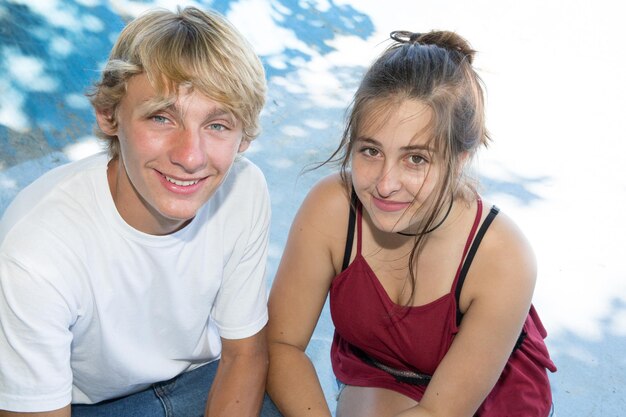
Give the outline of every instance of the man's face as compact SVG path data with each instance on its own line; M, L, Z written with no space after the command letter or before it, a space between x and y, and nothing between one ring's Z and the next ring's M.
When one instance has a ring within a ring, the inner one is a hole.
M143 232L156 235L169 234L179 229L195 216L200 207L210 198L222 182L232 165L237 153L245 150L250 142L242 141L243 136L241 123L221 105L198 92L181 87L174 102L165 102L156 92L143 73L128 80L127 91L116 112L117 127L111 128L105 113L97 112L98 123L104 132L118 137L120 145L120 157L110 164L108 175L110 188L118 211L128 224Z

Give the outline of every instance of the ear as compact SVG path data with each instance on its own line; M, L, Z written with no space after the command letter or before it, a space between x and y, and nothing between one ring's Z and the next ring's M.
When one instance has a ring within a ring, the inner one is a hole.
M238 153L242 153L246 150L247 150L250 145L250 143L251 141L245 138L243 138L240 143L238 151Z
M115 121L114 112L111 110L107 110L95 109L96 116L96 120L101 131L110 136L117 136L117 124Z

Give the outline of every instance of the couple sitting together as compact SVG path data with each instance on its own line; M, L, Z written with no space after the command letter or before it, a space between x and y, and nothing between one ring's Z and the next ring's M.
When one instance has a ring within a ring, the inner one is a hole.
M480 196L468 170L478 149L487 144L482 83L472 65L475 53L464 39L452 32L392 32L390 45L369 69L356 92L340 144L326 162L338 165L338 173L323 179L310 190L296 216L268 299L265 270L270 222L270 201L263 173L241 154L260 133L259 116L265 102L266 82L262 64L247 41L220 15L190 7L175 11L153 10L130 22L119 35L100 78L88 94L96 115L98 135L107 143L108 151L51 170L21 191L3 215L0 225L0 416L99 417L331 416L331 412L314 367L305 352L327 297L335 330L330 357L339 388L336 417L439 416L546 417L553 411L547 371L556 371L544 343L546 333L531 303L537 268L531 247L513 221Z

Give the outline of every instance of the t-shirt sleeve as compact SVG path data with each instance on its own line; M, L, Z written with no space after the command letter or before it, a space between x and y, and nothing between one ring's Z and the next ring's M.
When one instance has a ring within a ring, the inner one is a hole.
M264 327L268 320L267 303L266 264L268 247L271 211L269 196L266 183L261 174L257 184L249 184L246 200L254 202L252 208L243 213L239 212L230 214L231 218L238 222L238 229L244 231L240 235L225 269L221 287L217 295L212 311L212 315L219 330L220 336L227 339L239 339L249 337L255 334Z
M71 315L60 291L43 278L32 272L17 261L0 253L0 409L25 412L46 411L57 409L65 406L71 402L72 376L70 365L70 349L72 338L70 330Z

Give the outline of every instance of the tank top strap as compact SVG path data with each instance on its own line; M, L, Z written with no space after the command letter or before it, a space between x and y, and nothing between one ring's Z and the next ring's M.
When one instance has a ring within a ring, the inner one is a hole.
M358 255L361 250L361 216L362 218L360 203L354 190L352 190L350 201L350 208L347 234L342 265L342 272L349 266L352 250L354 235L355 224L358 210L358 223L357 252Z
M478 203L479 207L477 211L477 215L465 247L462 260L459 266L453 285L455 293L456 309L456 324L460 325L462 314L459 307L461 290L474 257L486 232L490 226L493 220L500 211L495 205L491 207L490 211L478 231L476 231L479 222L482 215L482 202L478 198Z
M458 266L452 286L452 290L456 290L454 289L457 288L457 284L468 252L476 234L482 216L483 206L481 198L477 196L477 208L474 221L471 229L466 241L464 248L462 257L460 262Z

